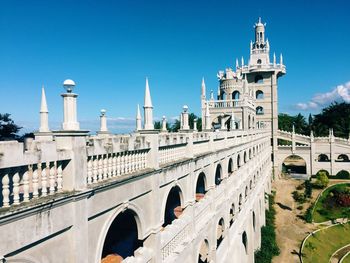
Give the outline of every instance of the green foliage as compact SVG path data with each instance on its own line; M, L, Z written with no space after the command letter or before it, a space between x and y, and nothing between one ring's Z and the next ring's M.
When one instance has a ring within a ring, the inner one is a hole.
M305 221L309 223L312 223L312 216L313 204L311 204L311 205L306 211L304 217Z
M329 179L326 172L325 171L322 171L318 172L318 173L316 177L317 178L315 184L317 186L321 188L325 188L328 184L329 183Z
M278 116L278 126L280 130L282 130L292 132L292 128L294 124L296 134L297 133L308 135L310 134L310 127L307 123L305 117L299 113L298 115L293 116L287 115L289 114L280 113Z
M14 121L10 118L10 114L6 113L4 114L0 114L0 141L9 140L15 140L19 138L17 134L22 127L20 127L14 123Z
M313 124L315 136L327 136L329 133L329 128L333 128L334 134L335 136L344 138L348 138L350 130L350 104L345 102L341 103L335 102L323 109L321 113L314 116Z
M307 198L311 198L312 194L312 185L311 180L306 180L305 183L305 195Z
M303 193L301 193L297 191L293 191L292 194L293 195L293 199L297 202L301 204L305 202L306 200L305 194Z
M194 119L197 119L197 129L198 131L202 131L202 119L193 113L190 113L189 116L189 123L190 129L193 129L194 125ZM180 128L180 121L176 119L174 123L169 128L169 130L173 132L177 132Z
M270 263L272 260L272 258L280 253L280 251L278 247L276 242L275 223L275 216L276 212L273 206L274 202L274 195L269 195L269 210L266 210L266 225L261 228L261 246L259 250L255 252L255 262L258 263Z

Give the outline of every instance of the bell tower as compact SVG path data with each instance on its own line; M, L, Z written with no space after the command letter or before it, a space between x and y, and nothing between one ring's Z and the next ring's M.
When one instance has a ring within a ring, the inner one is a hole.
M270 63L269 53L270 51L269 41L267 39L265 42L265 30L266 22L264 25L261 21L260 17L258 21L254 26L255 30L255 43L251 42L250 49L250 61L249 65L265 65Z

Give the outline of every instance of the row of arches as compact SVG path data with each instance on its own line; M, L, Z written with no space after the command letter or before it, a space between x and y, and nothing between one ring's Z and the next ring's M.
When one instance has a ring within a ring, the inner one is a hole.
M241 95L241 93L237 90L236 90L231 94L232 98L228 98L224 96L226 95L224 93L221 99L225 99L230 100L230 99L235 100L239 100ZM259 100L264 99L265 96L263 91L261 90L257 90L255 93L255 99Z
M120 260L133 255L135 250L142 246L144 241L139 238L141 223L136 209L128 208L123 211L119 212L109 227L105 236L101 256L101 262L107 261L108 257L114 257ZM163 223L162 227L164 228L172 223L175 219L179 218L185 209L182 188L178 185L174 185L168 192L164 206ZM260 167L247 183L243 191L239 196L237 201L232 203L229 211L229 224L232 225L234 221L236 210L241 211L242 206L248 197L249 191L253 189L257 179L262 172ZM195 199L198 203L203 198L208 191L208 181L205 172L200 172L196 179L195 188ZM244 163L260 152L266 144L261 143L236 155L238 165L242 165L240 158L242 158ZM223 218L218 222L217 235L217 248L225 236L225 222ZM223 168L222 163L218 163L215 168L214 181L216 186L220 185L223 179ZM226 169L230 176L234 170L234 163L232 155L228 161ZM238 206L234 205L238 202Z
M350 160L349 161L349 156L346 154L340 154L340 156L339 154L335 160L335 162L349 162ZM320 154L319 156L318 154L317 161L320 162L329 162L331 161L329 156L326 154Z

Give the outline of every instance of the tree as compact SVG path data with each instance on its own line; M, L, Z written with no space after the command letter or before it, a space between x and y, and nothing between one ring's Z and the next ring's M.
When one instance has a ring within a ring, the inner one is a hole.
M10 118L10 114L6 113L4 114L0 114L0 141L9 140L15 140L19 138L17 134L18 132L22 127L19 126L15 124L13 120Z
M323 188L324 188L328 185L329 181L329 179L326 172L325 171L322 171L318 172L316 177L317 177L316 183L315 183L318 187Z
M190 129L193 129L194 125L194 119L197 119L197 130L200 131L202 130L202 119L193 113L190 113L189 116L189 123ZM170 128L170 131L175 132L177 132L180 128L180 122L177 118Z

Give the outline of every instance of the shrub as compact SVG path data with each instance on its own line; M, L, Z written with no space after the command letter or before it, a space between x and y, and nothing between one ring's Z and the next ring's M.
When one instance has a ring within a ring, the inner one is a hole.
M298 210L302 210L303 209L303 205L299 205L297 208Z
M318 171L317 178L316 183L315 183L318 187L323 188L324 188L328 185L329 181L328 177L326 173L327 172L321 171L319 173Z
M304 188L303 185L304 184L301 184L297 186L296 189L297 190L302 190Z
M297 191L293 191L292 193L293 197L294 200L299 203L304 203L306 201L305 194L303 193L301 193Z
M305 195L307 198L311 198L312 194L312 187L311 180L306 180L305 183Z
M312 215L313 203L306 211L304 217L305 221L309 223L312 223Z

